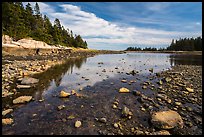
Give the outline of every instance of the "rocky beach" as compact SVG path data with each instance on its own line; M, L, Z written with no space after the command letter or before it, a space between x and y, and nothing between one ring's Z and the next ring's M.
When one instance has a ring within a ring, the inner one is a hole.
M202 66L190 65L177 65L168 70L157 73L150 67L148 75L139 75L138 71L132 70L128 72L122 71L117 72L123 77L109 78L97 83L92 86L88 86L79 90L74 90L68 91L62 89L60 92L53 92L49 100L45 98L36 98L34 95L35 91L28 91L33 88L37 90L44 87L40 85L46 85L50 82L37 78L38 75L44 75L43 73L47 72L45 76L49 74L49 70L55 69L61 65L66 64L66 60L72 60L78 63L78 58L95 56L97 54L124 53L122 52L112 52L108 51L98 52L76 52L57 55L50 55L20 56L4 55L2 59L2 122L3 126L2 128L3 134L83 134L124 135L128 134L135 135L198 135L202 134ZM101 73L106 73L107 69L103 69ZM103 65L103 62L99 62L98 65ZM118 67L112 69L118 70ZM25 127L24 124L30 125ZM25 115L22 118L21 114Z

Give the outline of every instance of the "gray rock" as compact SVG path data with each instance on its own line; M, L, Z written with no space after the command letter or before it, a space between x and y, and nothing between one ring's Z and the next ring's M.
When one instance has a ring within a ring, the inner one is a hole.
M21 82L21 84L26 84L26 85L38 83L39 81L39 79L37 79L29 77L24 77Z

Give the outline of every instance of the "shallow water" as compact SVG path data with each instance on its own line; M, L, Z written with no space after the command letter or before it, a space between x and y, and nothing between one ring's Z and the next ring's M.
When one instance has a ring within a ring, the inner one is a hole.
M156 85L156 79L154 80L155 73L170 69L173 66L179 64L198 65L202 65L202 56L196 56L156 53L128 53L124 54L113 54L99 55L87 58L76 58L67 60L64 64L55 66L40 74L32 76L40 80L38 84L33 88L24 90L18 90L20 93L14 96L15 98L21 95L32 95L35 100L24 105L17 105L13 107L17 110L13 113L16 124L13 128L9 127L4 127L4 131L7 135L10 132L16 134L31 134L29 133L38 134L47 134L52 132L53 128L59 128L58 123L50 124L53 122L60 121L61 127L68 126L70 130L58 129L56 134L96 134L96 131L92 131L89 125L91 123L95 115L102 115L101 110L109 111L110 101L116 97L120 98L118 94L118 89L121 87L127 87L131 90L135 89L141 91L141 83L148 80L150 76L153 78L152 83ZM66 116L74 113L80 119L87 122L85 127L80 131L71 130L73 125L63 125L59 119ZM67 99L62 99L58 97L60 91L63 90L70 93L73 89L80 93L86 94L89 98L88 100L84 99L81 100L74 97ZM79 110L82 103L84 106L89 105L97 105L98 109L96 108L92 113L88 107L84 107L84 110ZM61 111L60 112L55 108L64 103L68 108L65 112ZM128 85L128 83L121 83L122 78L128 80L126 81L135 80L135 84ZM5 104L12 104L12 100L7 98L2 100L4 109ZM151 96L155 92L151 92L148 88L143 94ZM134 100L130 100L129 95L124 95L123 99L128 100L134 104ZM127 73L133 70L138 71L138 74L132 75ZM41 99L45 99L42 103L37 101ZM38 117L33 117L31 116L36 113ZM153 73L148 70L153 68ZM42 131L44 127L47 131ZM27 127L28 122L31 126ZM27 131L33 128L33 131ZM96 98L100 96L100 100ZM94 116L87 117L92 114ZM39 124L42 126L40 130ZM80 88L83 91L79 91Z

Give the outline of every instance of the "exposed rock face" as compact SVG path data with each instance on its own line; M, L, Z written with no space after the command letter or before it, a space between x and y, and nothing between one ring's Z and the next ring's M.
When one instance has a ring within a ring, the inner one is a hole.
M13 100L13 104L23 103L28 102L32 99L32 96L21 96Z
M183 128L183 121L181 117L176 111L169 110L167 111L163 111L155 112L152 114L152 118L151 121L155 127L161 128L164 129L171 129L175 127Z

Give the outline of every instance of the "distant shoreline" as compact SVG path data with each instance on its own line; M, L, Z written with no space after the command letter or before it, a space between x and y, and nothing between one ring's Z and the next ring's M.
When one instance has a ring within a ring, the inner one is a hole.
M181 54L187 54L198 55L202 55L202 51L124 51L127 53L136 53L134 52L139 53L168 53Z

